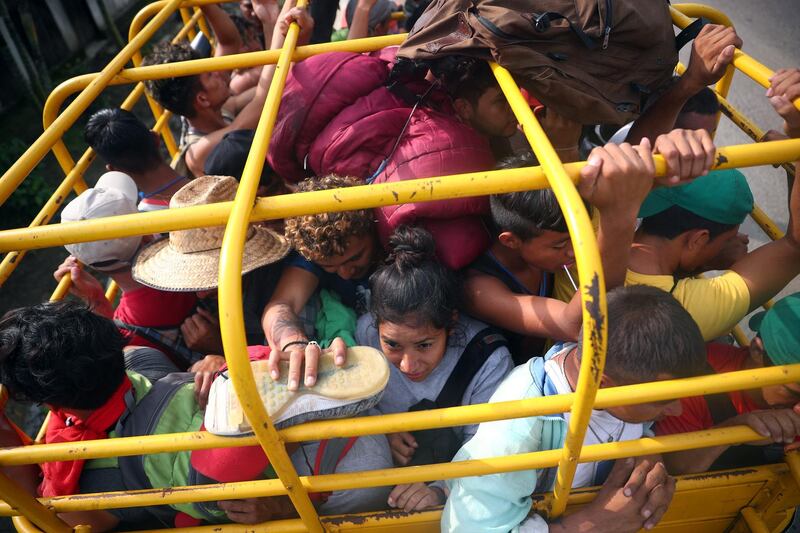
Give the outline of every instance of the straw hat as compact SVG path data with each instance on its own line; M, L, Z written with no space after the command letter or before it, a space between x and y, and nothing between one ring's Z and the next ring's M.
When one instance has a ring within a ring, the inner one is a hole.
M216 226L169 232L169 239L162 239L142 248L135 259L132 270L133 278L138 282L159 290L188 292L215 289L218 285L219 258L225 227ZM170 202L170 208L177 208L202 205L234 200L238 183L235 178L222 176L204 176L191 181L174 194ZM243 257L242 275L259 267L279 261L289 252L289 245L283 236L263 227L251 225L247 231Z

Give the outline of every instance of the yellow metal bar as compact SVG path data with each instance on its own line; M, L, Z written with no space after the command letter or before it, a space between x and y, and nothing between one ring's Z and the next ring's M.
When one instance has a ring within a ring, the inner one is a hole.
M785 454L785 460L795 481L800 489L800 452L796 451L791 451Z
M762 142L765 135L764 131L719 93L714 92L720 105L721 112L726 116L747 135L757 142ZM793 177L795 173L795 168L793 164L787 162L780 165ZM676 72L681 75L685 71L685 66L678 62L676 68Z
M755 205L750 215L753 219L762 229L770 239L775 240L782 238L785 234L771 219L761 208Z
M184 27L188 29L188 36L190 40L194 38L197 33L194 24L190 23L192 16L189 11L189 8L182 7L179 11L182 20L184 24Z
M673 4L670 9L674 24L683 29L692 22L692 18L705 17L719 24L729 26L733 25L728 17L716 9L700 4ZM737 69L765 88L770 87L769 78L773 75L773 71L739 49L735 50L732 64ZM800 110L800 97L792 103ZM727 96L727 91L719 91L723 96Z
M548 468L558 464L562 450L555 449L507 456L413 467L395 468L347 473L300 477L298 481L306 492L323 492L457 478L523 470ZM94 494L84 494L41 499L42 503L57 512L67 512L219 500L284 495L287 491L279 479L171 488L167 491L160 489L109 492ZM645 455L763 440L763 436L746 426L725 427L702 431L619 442L596 444L583 447L579 462L592 462ZM0 516L19 514L7 504L0 503ZM306 520L306 526L314 526Z
M287 33L246 163L227 223L220 252L219 289L220 329L230 377L243 410L262 448L269 458L272 467L278 475L303 522L311 532L323 532L316 510L295 469L259 395L247 354L247 341L244 327L241 272L246 235L259 181L288 73L299 33L299 26L292 22ZM297 5L302 8L307 5L306 0L299 0Z
M0 493L5 501L4 505L15 511L14 514L24 514L35 525L48 532L59 533L69 533L73 530L57 516L53 510L43 506L40 502L2 472L0 472Z
M55 143L106 86L109 81L123 68L135 51L139 49L177 8L182 0L170 0L164 8L133 41L129 42L107 65L101 72L86 88L42 134L8 170L0 178L0 206L4 203L12 193Z
M731 332L734 338L739 346L744 347L749 346L750 342L747 336L744 331L741 327L736 325Z
M564 512L597 392L604 369L607 333L605 280L596 237L586 208L550 141L517 86L508 70L492 62L492 69L502 90L523 130L543 170L563 212L574 247L579 278L587 281L580 287L583 317L582 340L583 352L575 398L557 472L551 516L557 517Z
M362 209L413 202L421 202L495 194L548 187L540 166L527 168L480 172L383 184L364 185L334 190L298 193L257 199L251 217L251 221L269 220L315 213ZM231 210L231 201L209 205L141 213L32 228L22 228L0 231L0 252L19 249L35 249L84 242L224 224ZM763 165L800 158L800 138L757 144L742 145L719 148L714 168L721 169ZM563 165L570 179L577 180L584 161ZM663 157L656 155L656 173L663 176L665 169Z
M166 64L132 68L121 71L109 81L108 85L119 85L154 79L201 74L208 71L241 69L276 63L279 55L279 50L267 50ZM292 58L294 62L319 54L336 51L343 52L368 52L403 43L407 34L390 35L302 46L297 48ZM48 99L56 100L60 106L68 97L86 87L99 77L102 73L90 73L71 78L63 82L52 91Z
M44 420L34 440L34 444L40 444L44 442L47 426L50 420L51 412L48 410Z
M745 507L741 510L741 514L752 533L771 533L769 528L763 520L759 512L754 507Z
M363 417L350 420L327 420L311 422L278 431L283 442L296 442L362 435L396 432L399 428L408 431L473 424L496 420L547 415L568 412L576 398L574 393L530 399L387 415ZM254 435L236 438L216 436L203 431L160 435L130 437L72 443L61 443L12 448L0 450L0 466L11 466L65 460L74 460L229 447L252 446L258 444ZM684 379L599 389L594 407L601 409L623 405L671 400L676 398L758 388L773 385L800 381L800 364L787 366L765 368Z
M105 294L105 298L109 301L113 303L117 296L119 291L119 286L112 280L110 280L107 287Z
M206 21L199 8L200 7L194 7L195 15L200 14L200 17L198 21L198 25L203 32L207 37L214 47L216 45L216 41L215 37L212 32L208 26Z
M29 227L38 227L47 225L69 195L76 183L81 177L94 158L93 152L87 150L72 169L68 172L64 180L59 185L32 222ZM20 264L26 253L25 251L10 251L0 264L0 287L5 283L16 268Z
M131 23L129 30L129 41L132 41L141 30L147 20L154 14L153 7L160 3L155 3L147 6L136 15ZM162 119L166 122L172 114L165 110L161 105L144 92L144 84L140 83L135 87L145 96L157 125ZM202 14L194 15L184 19L184 25L171 42L178 43L189 35L189 39L194 37L193 30L195 24ZM154 131L160 133L170 156L174 157L178 152L178 146L169 127L163 128L154 127ZM138 49L131 57L134 66L140 66L142 59L141 53ZM53 102L53 106L57 111L62 104ZM182 19L187 8L180 8Z
M59 281L54 291L50 297L49 301L52 302L60 301L65 298L69 291L71 284L71 279L69 275L64 275Z
M85 171L94 159L94 153L91 148L86 150L76 165L62 167L67 176L48 201L34 220L30 226L46 225L61 205L67 196L70 188L74 188L77 195L87 189L82 177ZM154 113L161 109L161 113L152 131L160 133L170 154L177 154L177 147L168 125L168 121L171 115L168 111L164 111L154 100L155 107ZM0 286L2 286L25 255L25 252L14 251L9 253L0 265ZM131 110L135 104L145 92L143 83L138 83L121 105L122 109ZM56 290L51 297L51 301L60 300L66 294L71 280L63 277ZM45 105L44 120L46 129L57 117L57 107ZM62 148L55 150L61 154L67 154L64 164L69 165L72 161L63 142L59 139L54 146ZM172 42L177 42L182 36L180 32ZM186 31L186 26L181 31Z

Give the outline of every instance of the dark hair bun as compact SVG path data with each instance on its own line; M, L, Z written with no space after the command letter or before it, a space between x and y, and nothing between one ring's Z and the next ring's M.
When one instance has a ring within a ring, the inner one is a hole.
M403 225L396 228L389 240L389 246L390 252L387 263L394 263L400 271L421 266L425 261L435 260L435 243L431 235L424 229L417 227Z

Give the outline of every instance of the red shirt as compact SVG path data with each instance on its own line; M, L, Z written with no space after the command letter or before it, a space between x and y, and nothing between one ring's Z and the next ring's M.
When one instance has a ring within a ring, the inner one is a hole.
M196 294L192 292L170 292L158 290L148 287L143 287L130 291L124 291L112 318L125 323L138 326L164 329L177 328L195 307L197 300ZM129 345L146 346L162 349L161 347L127 330L119 328Z
M706 401L704 397L681 398L682 415L667 417L657 423L655 429L657 435L664 435L703 430L713 427L714 423ZM707 345L707 360L716 373L721 373L742 370L749 355L749 348L740 348L725 344L712 343ZM734 391L728 393L734 407L738 414L748 413L759 409L755 402L743 391Z

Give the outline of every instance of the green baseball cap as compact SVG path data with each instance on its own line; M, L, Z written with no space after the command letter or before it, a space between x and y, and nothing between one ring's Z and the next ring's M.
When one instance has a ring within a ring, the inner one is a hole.
M673 187L661 187L653 190L647 197L640 208L639 217L648 218L676 205L706 219L723 224L735 225L741 223L752 210L754 201L751 191L744 175L736 169L712 171L686 184Z
M800 363L800 293L795 293L776 302L769 310L760 312L753 315L749 322L750 328L758 333L763 342L766 353L769 358L775 365L779 365Z

